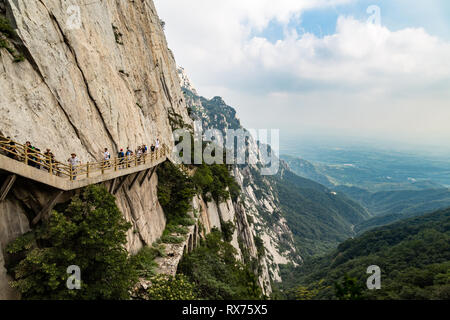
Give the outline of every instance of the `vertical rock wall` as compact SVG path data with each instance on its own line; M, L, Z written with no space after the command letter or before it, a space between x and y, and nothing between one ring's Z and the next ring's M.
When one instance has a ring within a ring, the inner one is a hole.
M143 144L151 145L157 138L169 146L173 145L171 118L176 117L190 123L177 75L175 60L169 48L152 0L127 1L121 0L92 1L88 0L0 0L0 15L7 16L18 35L18 39L9 39L10 43L26 57L25 61L16 63L13 56L4 48L0 48L0 133L22 143L28 140L42 150L50 148L58 160L65 161L71 152L76 152L82 162L100 160L105 146L114 154L121 148L129 147L134 149ZM157 175L128 191L126 183L117 196L118 206L134 227L128 234L128 248L133 253L160 237L165 227L165 219L162 209L157 200ZM45 197L51 197L52 191L43 196L42 201L35 201L31 195L39 186L30 185L23 188L14 188L14 193L22 193L20 202L13 192L0 206L0 299L14 298L14 294L8 288L3 255L5 245L29 229L29 222L24 212L24 204L28 203L37 212L45 202ZM133 177L128 177L128 185Z

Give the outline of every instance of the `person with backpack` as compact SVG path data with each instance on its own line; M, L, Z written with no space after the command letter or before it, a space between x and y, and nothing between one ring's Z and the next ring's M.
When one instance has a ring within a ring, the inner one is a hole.
M127 162L127 167L130 167L130 163L132 155L133 155L133 151L128 147L127 148L126 154Z
M120 169L124 169L125 168L124 163L125 154L123 150L124 149L120 149L119 154L118 152L119 166Z

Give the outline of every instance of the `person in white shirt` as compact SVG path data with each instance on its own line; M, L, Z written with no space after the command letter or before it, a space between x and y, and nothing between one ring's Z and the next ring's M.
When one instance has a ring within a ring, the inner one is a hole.
M105 148L104 155L104 168L109 167L109 162L111 158L111 156L107 148Z
M160 145L160 143L159 139L156 139L156 146L155 144L156 149L159 149Z
M76 171L77 167L81 164L81 162L78 157L77 157L75 153L72 153L70 158L68 160L69 164L71 165L72 169L73 177L72 175L73 180L76 180Z

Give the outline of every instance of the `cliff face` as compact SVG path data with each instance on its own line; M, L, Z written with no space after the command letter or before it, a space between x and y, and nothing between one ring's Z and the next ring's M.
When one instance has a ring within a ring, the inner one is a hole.
M170 119L174 114L182 118L185 123L190 123L177 75L174 58L168 46L152 0L133 1L113 0L104 1L14 0L0 0L0 15L7 17L19 37L9 41L26 59L15 64L13 55L4 48L0 48L0 133L22 143L28 140L41 149L50 148L58 160L68 159L70 152L75 152L83 162L100 160L103 148L109 148L112 154L128 146L133 149L142 144L152 145L158 137L161 142L171 146L173 140ZM156 196L157 176L153 175L152 180L134 186L129 192L119 191L117 195L117 203L127 219L133 224L133 228L128 234L128 249L133 253L160 237L165 227L165 218ZM29 216L40 210L51 197L52 190L42 194L41 188L23 180L23 186L17 186L0 205L0 299L11 298L15 295L8 288L2 253L7 243L29 230Z
M191 125L174 58L168 46L152 0L133 1L113 0L92 2L48 0L0 0L0 16L6 16L17 33L17 38L8 40L13 47L26 58L23 62L14 62L14 55L0 47L0 133L20 142L31 141L33 145L43 150L50 148L58 160L63 161L74 151L83 162L100 160L105 146L113 154L122 148L154 143L156 138L171 147L173 143L171 121L175 119ZM269 229L258 229L259 213L256 200L252 199L253 190L243 183L249 171L238 170L234 173L242 187L244 200L237 203L230 201L224 203L206 202L200 197L193 198L193 214L200 222L204 229L193 226L184 244L167 248L169 259L160 262L161 272L174 275L185 248L192 248L201 232L210 232L213 227L221 228L221 221L235 221L236 228L232 242L242 260L246 255L259 262L260 283L267 295L271 292L270 278L277 279L277 268L271 261L280 254L270 243ZM20 235L30 230L30 222L53 197L55 190L19 178L5 201L0 203L0 299L17 298L16 293L10 289L4 265L8 257L3 255L5 246ZM166 224L165 216L157 198L158 178L156 174L149 179L128 189L133 177L129 177L121 190L116 194L118 206L133 227L128 233L128 250L133 254L145 245L150 245L161 236ZM263 257L259 256L255 237L258 233L263 239L269 253ZM75 192L67 192L59 201L68 201ZM257 146L253 140L252 152L257 152ZM205 121L213 125L212 120L206 115ZM234 109L223 109L222 112L231 111L235 117ZM183 84L190 83L186 76ZM108 189L111 182L105 182ZM1 181L5 173L0 173Z
M174 59L168 48L163 31L152 1L99 1L78 6L80 25L74 24L77 17L70 5L80 1L66 1L48 0L32 1L20 0L16 1L6 0L7 14L15 24L20 41L19 46L27 58L23 63L14 63L10 54L2 50L0 65L0 113L7 116L0 119L1 131L20 141L31 140L34 144L51 148L58 159L67 157L67 152L74 151L85 161L99 158L104 147L108 147L114 151L121 147L149 144L159 137L162 142L168 143L172 140L168 113L173 112L181 115L189 123L178 80Z
M274 189L271 181L262 176L260 168L256 165L234 166L233 174L242 191L239 202L233 204L232 215L236 224L236 233L237 242L240 242L243 249L251 258L258 260L260 281L262 287L271 293L271 281L281 281L279 270L279 265L284 264L301 262L301 258L297 252L292 232L281 212L278 195ZM225 138L227 130L232 129L238 130L243 129L234 109L226 104L220 96L209 100L198 95L188 76L183 68L179 68L178 72L187 104L194 119L201 121L203 129L219 129ZM256 140L250 137L248 141L248 152L254 155L260 154L260 149ZM258 253L258 246L263 246L265 254ZM255 242L259 240L259 244Z

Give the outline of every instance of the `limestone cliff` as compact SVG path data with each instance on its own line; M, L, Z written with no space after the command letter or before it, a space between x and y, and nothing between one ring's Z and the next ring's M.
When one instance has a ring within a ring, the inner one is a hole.
M14 56L4 48L0 48L0 133L23 143L28 140L41 149L50 148L58 160L65 160L71 152L76 152L83 162L100 160L103 148L108 147L113 154L122 148L154 143L156 138L170 146L173 142L170 118L175 113L186 123L190 123L177 75L174 58L168 46L152 0L133 1L115 0L102 1L16 0L0 0L0 16L6 17L17 34L17 38L7 41L26 58L23 62L14 62ZM53 190L49 190L25 181L19 181L17 186L0 205L0 299L15 297L8 288L2 253L6 244L29 229L29 218L51 198ZM165 217L156 197L157 176L135 187L128 192L118 191L117 202L124 215L134 226L128 235L128 247L131 252L135 252L144 245L150 245L160 236L165 227Z
M5 35L0 35L14 50L0 47L0 134L21 142L29 141L42 150L50 148L58 160L63 161L74 151L83 162L100 160L105 146L113 154L122 148L154 143L156 138L171 147L173 143L172 128L173 118L192 126L178 76L185 81L183 85L188 86L189 80L185 73L177 71L174 57L168 48L160 20L151 0L130 1L118 0L95 1L81 0L0 0L0 17L6 17L18 36L7 39ZM239 170L234 173L244 191L244 200L237 203L230 201L222 203L206 202L200 197L194 197L192 215L201 223L191 227L185 243L167 246L168 259L160 261L160 272L174 274L185 250L192 250L201 234L210 232L213 227L221 229L221 222L233 221L236 226L232 241L241 260L248 256L258 262L260 283L267 295L271 293L271 279L277 279L276 265L272 267L271 257L279 257L270 242L273 231L258 231L256 224L259 214L255 201L251 200L252 191L243 183L246 172ZM12 190L0 205L0 299L18 298L16 293L9 288L5 266L8 262L3 250L7 244L31 228L30 222L54 196L57 191L19 177ZM128 250L132 253L160 238L167 222L157 196L158 175L154 174L151 178L131 187L133 176L129 176L116 195L119 208L134 227L128 232ZM260 257L255 239L257 235L262 237L269 250L266 256ZM64 193L59 202L68 201L77 191ZM0 172L0 179L5 178L6 172ZM105 182L105 187L110 188L112 182ZM16 59L19 54L26 59Z

